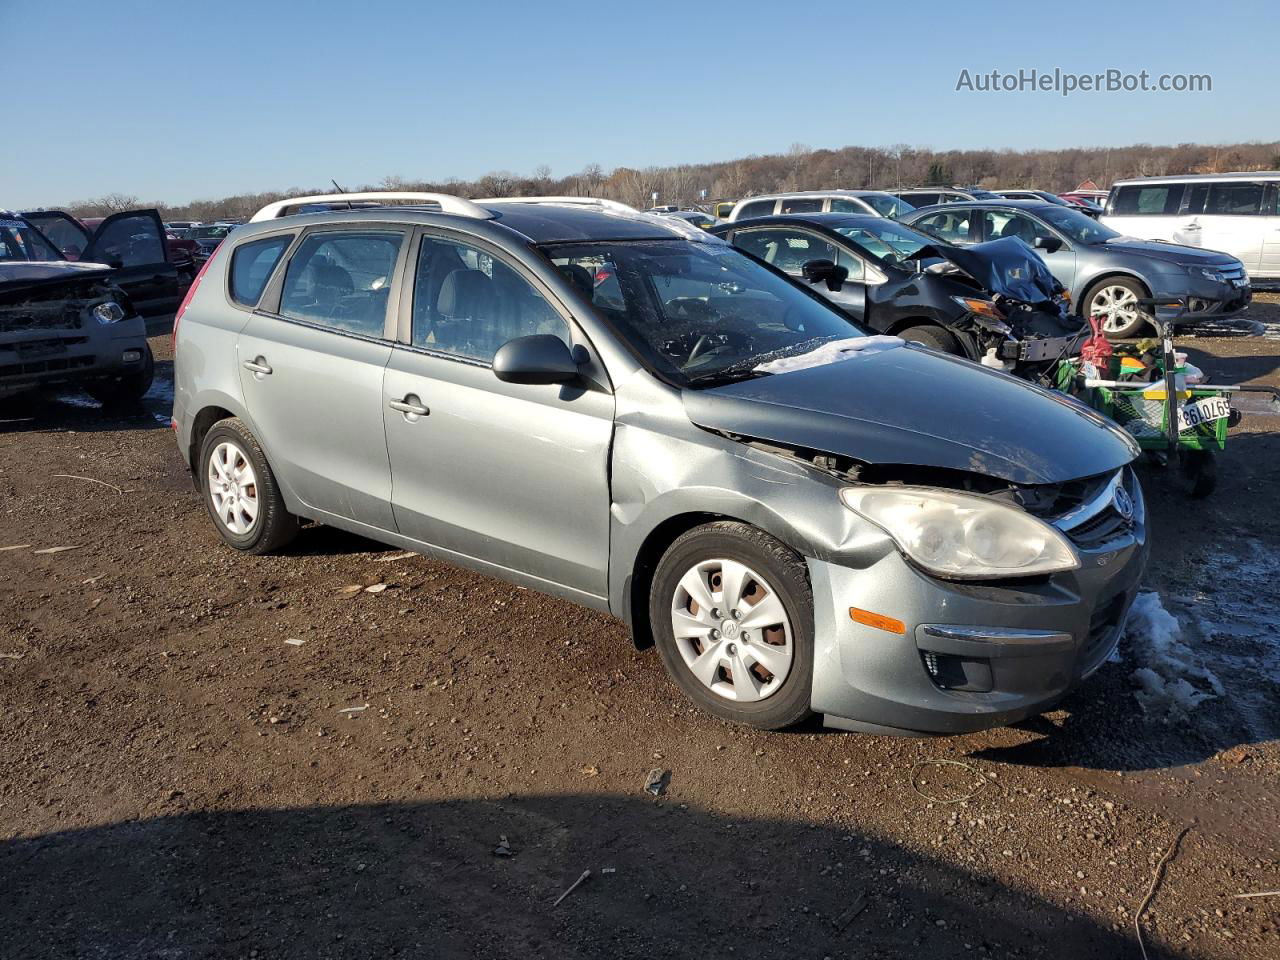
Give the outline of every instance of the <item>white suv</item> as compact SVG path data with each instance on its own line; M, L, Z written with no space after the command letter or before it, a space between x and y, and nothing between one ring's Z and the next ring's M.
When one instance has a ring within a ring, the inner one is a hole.
M730 222L751 218L779 214L801 214L827 212L863 214L897 219L915 208L911 204L887 192L866 190L830 190L781 193L748 198L738 201L726 219Z
M1280 279L1280 171L1161 177L1118 181L1112 187L1101 222L1124 234L1146 240L1160 240L1225 252L1239 259L1252 277Z

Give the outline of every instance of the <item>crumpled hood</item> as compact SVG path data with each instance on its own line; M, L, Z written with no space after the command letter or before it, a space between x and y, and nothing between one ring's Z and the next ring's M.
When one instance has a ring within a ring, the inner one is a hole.
M95 273L108 274L114 270L108 265L95 263L60 261L0 261L0 284L36 281L51 279L67 279Z
M1236 263L1237 259L1229 254L1180 244L1143 240L1131 237L1119 237L1095 246L1095 249L1111 251L1119 253L1130 253L1188 266L1206 266L1217 267Z
M954 246L938 246L940 253L993 293L1031 304L1036 304L1052 300L1058 287L1058 283L1049 269L1033 248L1020 239L1008 237L964 247Z
M976 472L1020 484L1058 483L1114 470L1134 459L1138 449L1122 430L1072 398L960 359L911 345L825 365L701 390L684 389L683 400L688 418L700 427L811 450L847 456L866 463L929 466Z

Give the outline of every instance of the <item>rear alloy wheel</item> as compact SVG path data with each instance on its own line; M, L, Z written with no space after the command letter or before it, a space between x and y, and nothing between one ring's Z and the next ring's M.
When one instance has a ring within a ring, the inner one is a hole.
M813 663L812 640L812 601L803 561L777 540L743 523L719 522L694 529L679 538L665 554L654 579L650 614L660 653L670 675L687 695L707 711L726 719L768 729L789 726L809 716Z
M1104 280L1089 290L1084 300L1088 317L1099 316L1103 317L1102 330L1109 339L1127 339L1136 336L1150 320L1149 315L1138 306L1137 300L1147 297L1147 292L1134 281L1123 279Z
M223 540L235 549L254 554L268 553L280 548L296 537L299 527L297 518L288 512L273 475L259 444L240 420L234 418L218 422L207 434L202 445L200 479L207 510Z

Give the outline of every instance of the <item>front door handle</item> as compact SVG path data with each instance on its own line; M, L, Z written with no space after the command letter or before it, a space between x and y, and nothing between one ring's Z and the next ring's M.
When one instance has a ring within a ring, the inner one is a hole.
M390 408L404 414L406 419L411 421L430 414L429 408L422 403L419 397L413 394L408 394L401 400L392 400L387 403Z
M243 361L244 368L259 376L270 375L273 371L262 356L258 356L253 360Z

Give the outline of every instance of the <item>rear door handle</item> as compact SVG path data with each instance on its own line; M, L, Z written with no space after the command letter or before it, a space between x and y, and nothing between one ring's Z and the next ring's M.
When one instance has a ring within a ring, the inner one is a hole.
M392 409L402 413L410 420L415 420L420 417L429 415L430 411L416 395L410 394L405 396L403 400L390 400L387 405Z
M264 358L260 356L253 360L245 361L243 363L244 368L259 376L269 375L273 372L271 367L266 363Z

